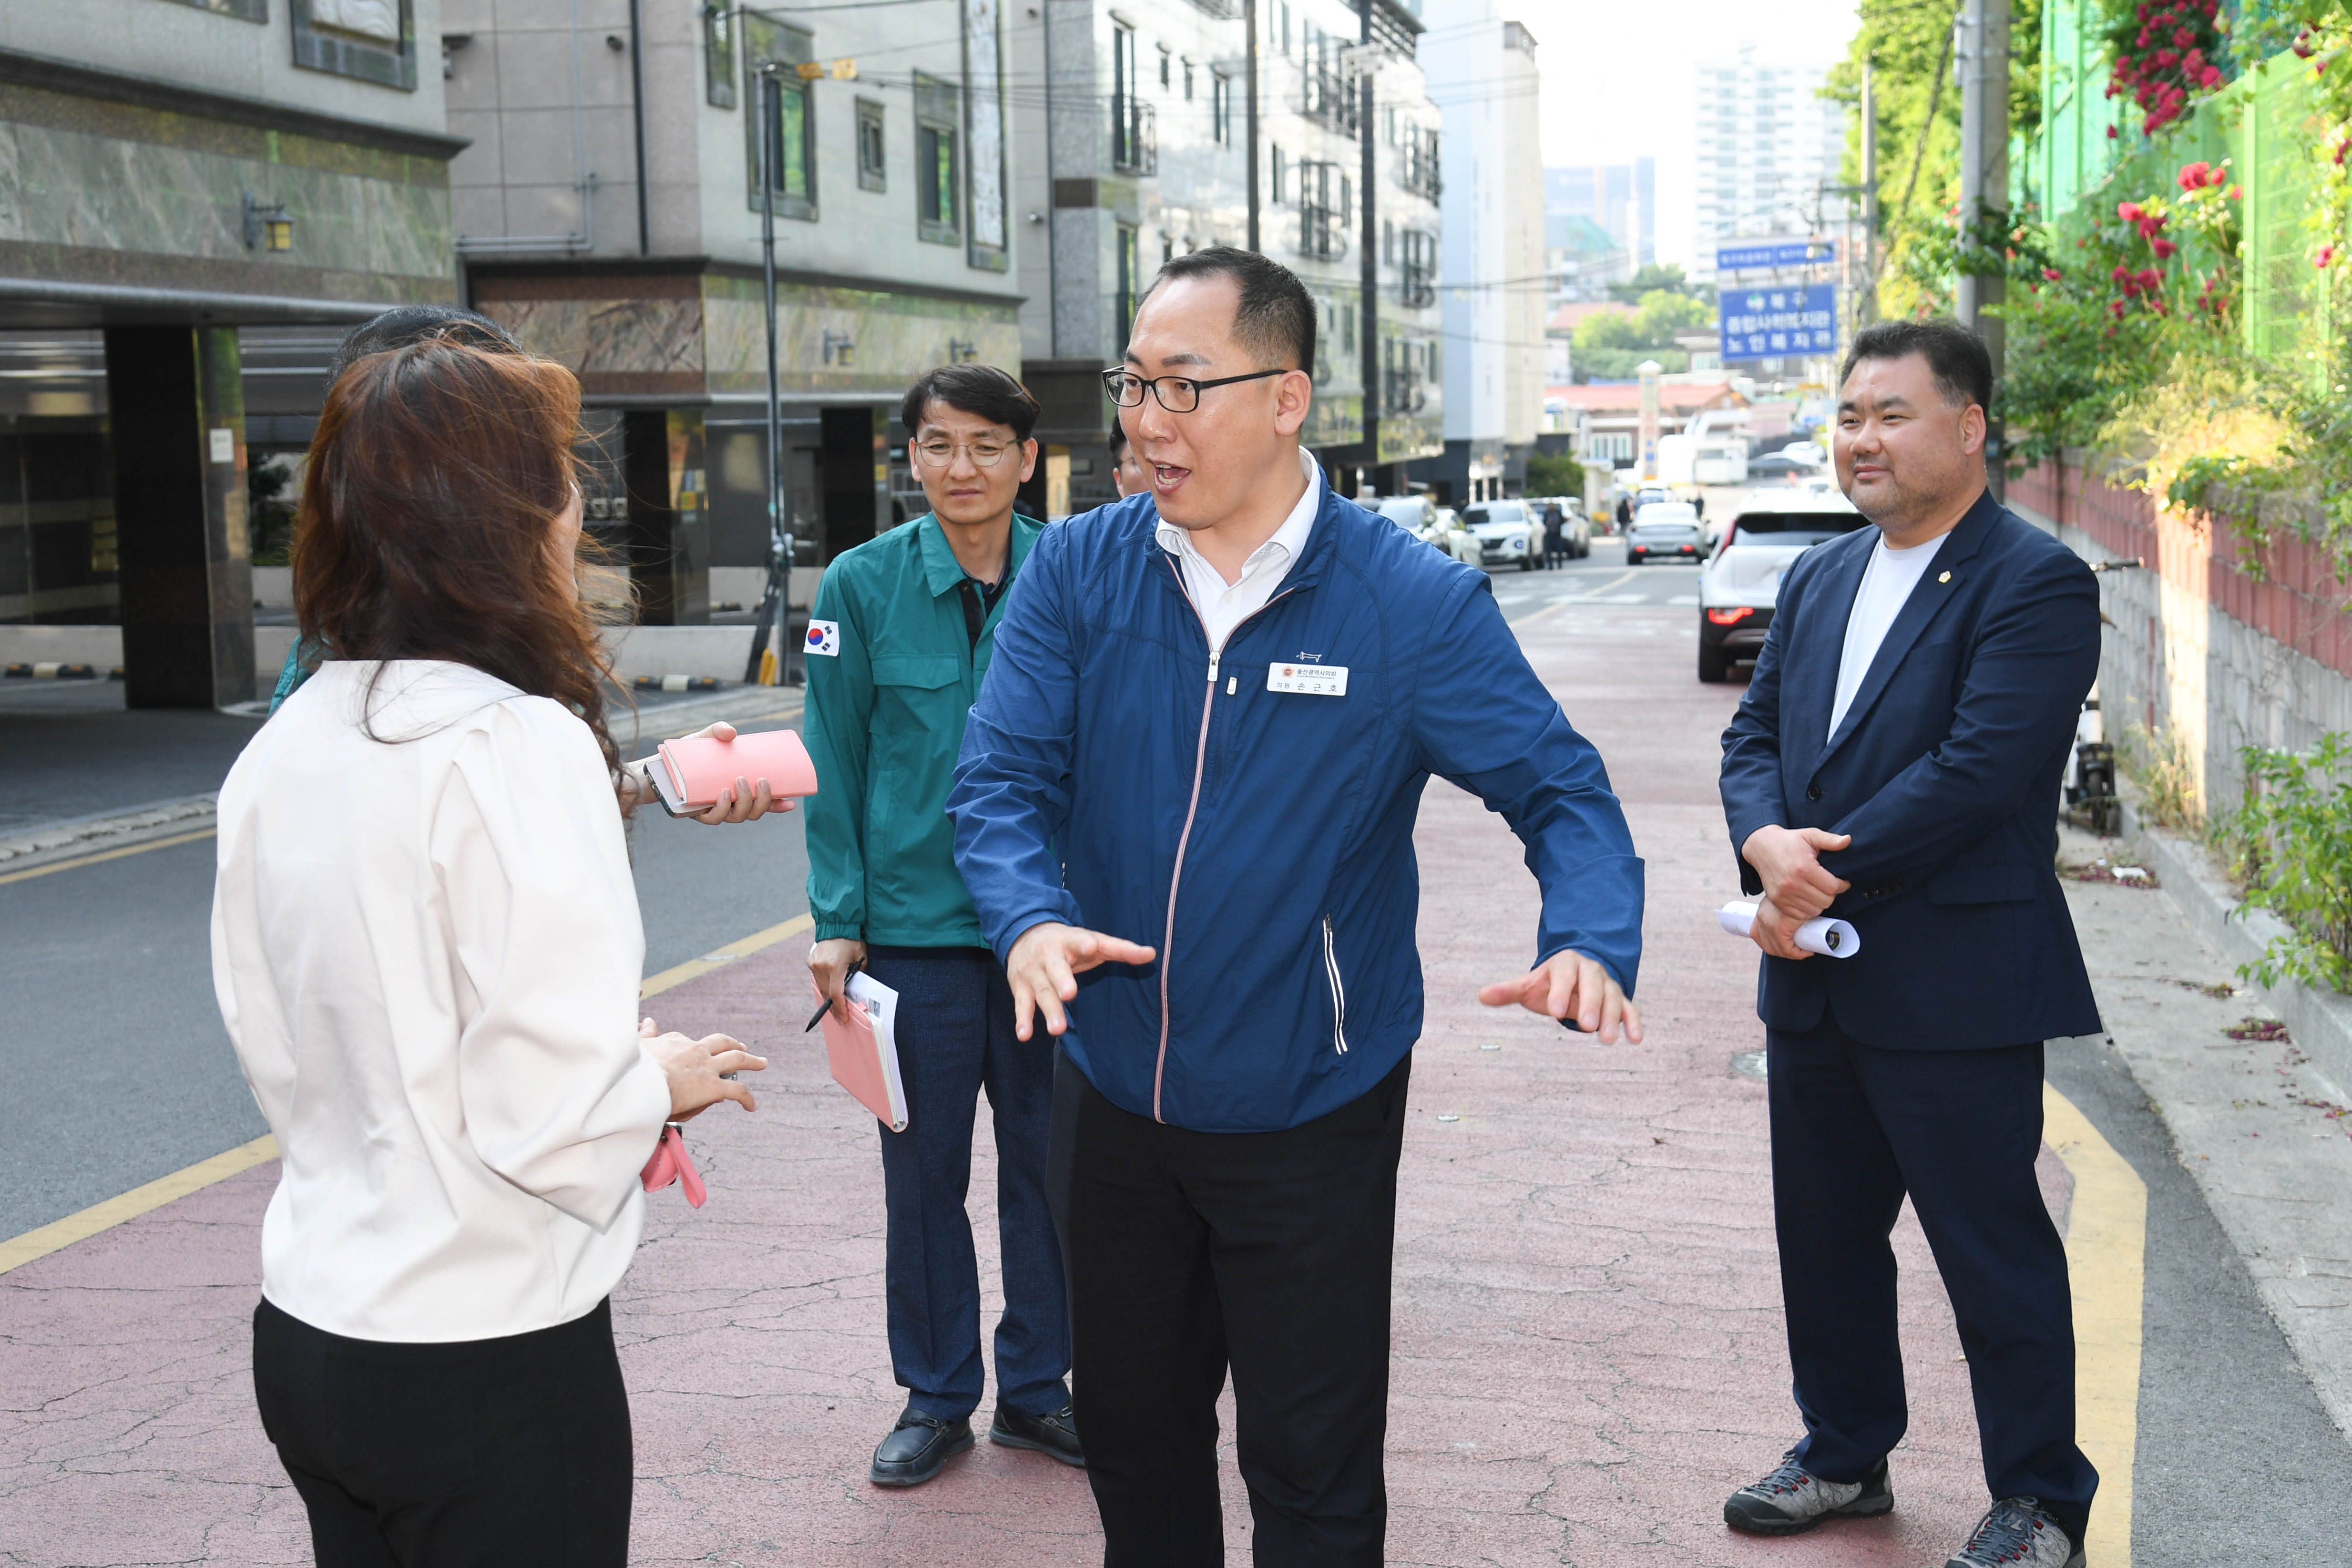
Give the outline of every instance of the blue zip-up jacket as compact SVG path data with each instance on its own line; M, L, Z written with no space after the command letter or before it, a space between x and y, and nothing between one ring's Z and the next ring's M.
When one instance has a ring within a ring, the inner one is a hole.
M1158 948L1151 966L1107 965L1083 976L1064 1046L1092 1084L1122 1109L1190 1129L1224 1133L1286 1129L1335 1110L1372 1089L1412 1047L1423 1023L1412 828L1427 776L1439 773L1477 795L1519 835L1543 893L1536 961L1571 947L1601 962L1631 994L1640 950L1643 869L1600 759L1538 680L1498 611L1486 578L1328 489L1302 554L1266 606L1236 627L1215 659L1170 556L1157 544L1153 500L1137 496L1045 531L1010 595L949 797L959 868L1000 959L1024 930L1047 920L1089 927ZM1344 696L1269 690L1269 670L1344 668Z

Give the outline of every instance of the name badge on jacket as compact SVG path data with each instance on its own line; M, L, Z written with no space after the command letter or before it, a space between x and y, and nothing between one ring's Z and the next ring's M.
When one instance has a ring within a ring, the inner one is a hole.
M1269 666L1266 689L1270 691L1336 697L1345 696L1349 673L1348 668L1310 664L1277 664Z

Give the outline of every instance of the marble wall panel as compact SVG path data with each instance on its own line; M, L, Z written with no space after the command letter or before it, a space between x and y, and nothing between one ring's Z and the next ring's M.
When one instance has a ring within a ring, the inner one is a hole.
M948 361L950 342L961 342L971 357L1018 373L1022 358L1016 308L867 290L789 286L778 289L778 355L781 383L794 395L838 393L897 394L922 372ZM717 394L764 390L765 318L756 285L733 288L734 280L715 279L706 301L711 390ZM844 338L856 345L849 365L841 364L837 344ZM836 347L828 360L828 333Z
M20 240L25 237L23 204L21 199L22 175L16 130L13 124L0 121L0 240Z
M360 176L312 164L278 163L18 122L0 127L0 189L6 192L0 239L248 263L263 273L280 266L440 279L454 274L446 184L399 182ZM264 257L245 245L243 196L249 192L263 204L282 202L295 220L295 249L282 258Z
M533 352L564 364L585 381L600 374L702 374L705 367L700 304L695 300L483 300L478 307Z

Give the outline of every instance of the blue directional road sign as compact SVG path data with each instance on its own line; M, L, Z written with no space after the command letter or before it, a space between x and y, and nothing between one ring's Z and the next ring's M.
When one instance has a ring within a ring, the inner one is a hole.
M1718 272L1768 269L1811 265L1834 258L1834 247L1826 241L1799 242L1717 247L1717 267Z
M1837 345L1837 286L1832 283L1743 289L1727 288L1721 290L1719 327L1722 358L1727 362L1833 353Z

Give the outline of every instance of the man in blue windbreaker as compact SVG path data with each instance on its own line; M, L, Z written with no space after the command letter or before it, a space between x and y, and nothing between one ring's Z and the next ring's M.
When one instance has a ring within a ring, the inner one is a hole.
M990 943L1006 963L1021 1038L1039 1015L1059 1043L1047 1186L1068 1263L1076 1405L1111 1568L1223 1563L1215 1403L1231 1368L1259 1564L1376 1565L1382 1561L1391 1243L1410 1054L1423 1022L1412 828L1427 776L1437 773L1481 796L1519 835L1544 895L1532 970L1479 993L1488 1005L1520 1005L1612 1041L1642 1037L1633 1005L1643 874L1598 754L1568 724L1504 624L1486 577L1330 492L1297 441L1310 407L1316 310L1296 276L1264 257L1220 246L1170 261L1137 315L1125 365L1105 378L1151 489L1042 534L1008 603L949 798L960 868Z

